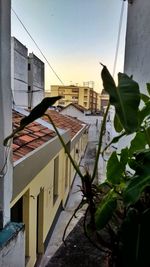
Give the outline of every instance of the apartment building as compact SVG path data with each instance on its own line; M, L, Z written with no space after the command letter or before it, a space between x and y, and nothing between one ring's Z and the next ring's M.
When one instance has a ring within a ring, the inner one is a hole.
M20 42L14 37L11 37L11 86L14 104L15 103L17 106L28 107L28 49Z
M44 64L35 54L31 53L29 53L28 60L28 108L32 109L34 107L44 98Z
M34 107L43 99L44 95L44 64L37 56L32 53L28 54L28 50L26 46L25 46L18 40L14 37L11 37L11 85L13 100L14 104L19 107L30 108L32 109Z
M109 96L107 92L103 89L100 95L100 110L103 112L107 106L109 101Z
M71 103L77 104L83 106L85 109L90 110L93 112L95 112L100 109L100 104L98 100L98 93L93 90L94 89L89 87L83 86L76 86L72 85L68 86L64 86L52 85L51 88L51 96L62 95L63 99L59 100L57 104L65 107L66 106Z
M65 204L75 175L75 171L56 134L52 126L46 117L44 117L27 125L23 131L13 139L13 162L14 166L13 177L13 188L11 206L11 221L25 224L25 251L26 267L33 267L37 260L39 255L45 251L54 226L61 211ZM47 114L51 116L63 139L72 157L78 164L86 147L87 141L87 125L71 118L60 114L53 110L48 110ZM18 108L13 111L13 120L14 128L18 126L24 115L27 115L27 111Z

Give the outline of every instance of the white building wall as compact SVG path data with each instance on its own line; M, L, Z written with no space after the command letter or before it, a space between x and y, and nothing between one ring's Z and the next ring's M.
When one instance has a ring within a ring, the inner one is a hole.
M133 0L133 4L128 4L128 11L127 26L126 39L125 56L124 71L129 75L133 74L133 78L140 84L140 90L144 92L146 92L146 88L145 84L150 81L150 0Z
M14 37L12 37L11 40L11 84L12 92L15 104L18 106L27 107L28 105L28 59L27 54L28 56L28 52L27 48Z
M11 41L10 35L11 17L11 0L0 0L0 111L1 115L0 124L0 185L0 267L25 267L25 262L24 229L23 224L14 224L10 222L10 202L12 198L12 180L13 174L12 157L12 153L11 144L6 148L3 144L4 139L12 132L12 116L11 81Z
M72 116L72 117L80 119L85 117L84 113L83 113L73 106L71 105L69 105L69 106L62 110L61 111L60 113L64 115Z
M30 92L28 96L29 97L28 101L30 109L31 108L32 108L41 102L41 101L44 97L44 63L32 53L29 54L28 63L30 64L30 68L28 72L28 80L29 90Z
M15 224L11 224L7 227L6 231L10 232L10 236L9 238L3 247L0 247L0 266L3 267L25 267L25 235L24 228L20 229L17 229L20 231L16 231L17 226L16 228ZM0 232L0 236L1 238L1 234ZM7 233L5 234L7 237ZM2 237L3 238L4 238L3 234Z

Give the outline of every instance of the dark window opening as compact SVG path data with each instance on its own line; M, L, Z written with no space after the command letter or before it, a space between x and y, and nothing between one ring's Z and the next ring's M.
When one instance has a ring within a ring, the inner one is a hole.
M18 222L23 222L23 197L21 197L17 202L11 209L11 220L12 222L16 222L20 223Z

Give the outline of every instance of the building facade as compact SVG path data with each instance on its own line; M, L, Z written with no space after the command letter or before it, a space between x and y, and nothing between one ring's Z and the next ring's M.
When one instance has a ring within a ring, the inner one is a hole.
M74 103L82 106L88 110L92 110L90 111L95 112L99 109L98 97L98 93L93 90L94 89L89 87L83 86L76 86L72 85L68 86L64 86L52 85L51 88L51 96L62 95L63 98L62 99L58 101L58 105L64 106L64 107L71 103Z
M124 72L128 74L129 75L133 75L133 79L137 81L139 83L141 91L146 92L146 83L150 83L150 45L149 47L150 41L150 1L148 0L132 0L134 1L129 1L128 8L127 25L126 36L125 55L124 68Z
M12 151L11 143L9 143L7 148L3 144L4 139L11 133L12 129L12 105L11 82L11 37L10 33L11 27L11 0L0 0L0 111L1 115L0 126L0 187L0 266L10 267L18 267L16 266L25 267L25 240L24 225L21 223L15 223L11 221L10 210L10 202L12 198L13 184L12 186L13 176Z
M14 102L17 106L28 107L28 49L20 42L14 37L11 37L11 84L13 99Z
M44 97L44 63L37 57L32 53L30 53L28 59L28 107L31 109L37 105Z
M54 226L60 213L66 202L75 175L75 171L57 136L48 120L40 119L30 124L17 136L13 139L13 160L14 164L13 187L13 191L11 205L11 220L17 223L22 221L25 225L25 232L26 236L25 243L26 250L25 255L27 267L33 267L37 260L39 255L45 251ZM75 160L77 164L79 163L87 144L87 125L62 115L53 110L49 110L48 113L52 118L70 152L71 156ZM25 110L23 115L23 110L16 109L13 113L13 120L15 128L19 125L20 121L24 115L28 115Z
M109 96L107 92L103 89L100 95L100 109L103 113L105 109L108 105L109 101Z
M11 37L11 84L13 101L16 106L26 108L32 109L34 107L44 98L44 63L37 57L32 53L28 53L28 49L20 42L14 37Z

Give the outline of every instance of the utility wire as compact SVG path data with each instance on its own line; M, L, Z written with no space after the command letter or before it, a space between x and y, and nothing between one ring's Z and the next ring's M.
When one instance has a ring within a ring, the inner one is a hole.
M122 3L120 16L119 23L118 34L116 46L115 57L114 59L113 72L112 74L113 76L114 77L116 70L117 61L118 57L118 53L119 49L120 41L121 32L123 19L124 8L125 0L123 0Z
M15 15L21 24L24 29L32 40L37 48L38 49L45 60L50 68L57 78L61 83L63 85L64 85L63 81L61 79L53 68L51 64L49 62L46 57L43 53L39 46L32 36L29 32L27 28L26 27L17 14L13 8L11 7L12 10Z

